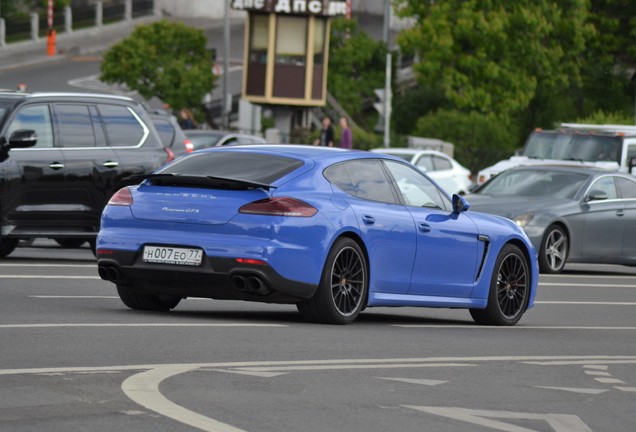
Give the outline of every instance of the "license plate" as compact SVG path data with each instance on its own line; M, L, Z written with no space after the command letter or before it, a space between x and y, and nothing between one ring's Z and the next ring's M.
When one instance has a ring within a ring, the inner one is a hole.
M199 266L202 261L203 253L202 249L190 248L166 247L162 246L144 246L143 259L145 262L195 266Z

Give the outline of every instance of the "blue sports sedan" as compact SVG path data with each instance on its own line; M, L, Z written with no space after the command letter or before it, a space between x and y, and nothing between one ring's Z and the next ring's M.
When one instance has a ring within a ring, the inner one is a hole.
M506 218L467 211L469 204L457 194L451 198L426 176L404 160L376 153L310 146L262 145L218 148L187 154L143 179L139 185L119 189L104 210L97 245L98 269L102 279L113 282L124 305L136 310L170 311L184 298L195 297L295 304L304 320L336 324L352 323L366 307L411 306L446 308L466 308L479 325L514 325L534 302L538 280L537 253L523 230Z

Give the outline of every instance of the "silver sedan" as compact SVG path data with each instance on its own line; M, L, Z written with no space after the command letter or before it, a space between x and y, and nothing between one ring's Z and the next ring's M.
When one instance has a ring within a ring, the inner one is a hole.
M636 265L636 176L594 168L554 166L533 166L509 169L480 187L467 197L473 210L500 215L511 219L524 229L537 250L540 269L542 273L560 273L566 262Z

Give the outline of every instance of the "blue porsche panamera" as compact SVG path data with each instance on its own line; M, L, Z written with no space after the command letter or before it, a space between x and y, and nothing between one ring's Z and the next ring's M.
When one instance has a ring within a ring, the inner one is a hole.
M103 213L96 251L100 278L113 282L124 305L137 310L169 311L186 297L195 297L295 304L304 320L338 324L351 323L367 307L413 306L468 309L475 322L486 325L514 325L533 304L538 282L537 253L521 228L501 217L468 211L468 203L457 194L451 198L426 176L403 160L376 153L309 146L265 145L217 148L188 154L142 179L139 185L122 188L113 196Z

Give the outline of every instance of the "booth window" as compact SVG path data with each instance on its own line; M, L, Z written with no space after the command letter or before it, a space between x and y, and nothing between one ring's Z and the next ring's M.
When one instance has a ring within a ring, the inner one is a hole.
M314 24L314 36L313 40L314 44L314 61L312 87L312 99L322 99L323 95L323 81L325 57L326 19L316 18Z
M307 37L308 17L300 17L278 16L277 22L276 46L274 71L273 92L273 97L300 98L304 98L305 88L306 63L307 51Z
M265 14L251 14L250 21L251 30L250 28L249 62L246 91L246 95L265 96L269 32L269 17Z

